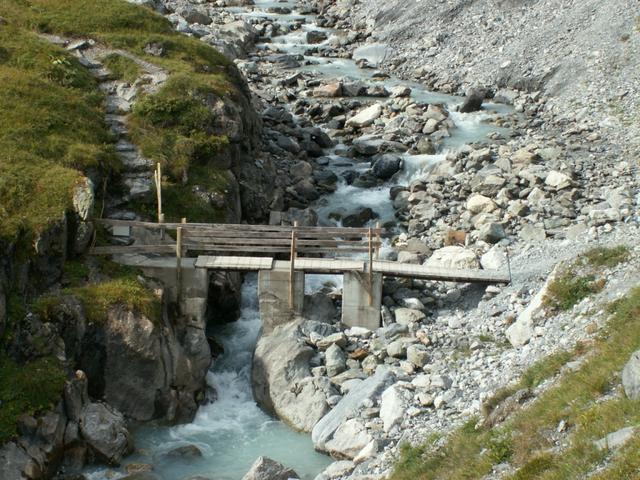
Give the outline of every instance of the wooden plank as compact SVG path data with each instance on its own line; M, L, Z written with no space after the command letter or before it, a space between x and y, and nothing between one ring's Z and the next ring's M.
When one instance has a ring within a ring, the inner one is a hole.
M365 261L324 259L322 258L317 259L301 258L297 258L295 262L295 271L304 271L310 273L329 273L340 274L346 271L350 271L365 272ZM275 260L273 268L277 270L290 270L290 262L285 260Z
M121 254L144 253L166 253L168 254L175 253L175 245L168 244L166 245L142 245L120 246L103 246L93 247L89 253L95 255L112 255Z
M274 261L272 257L249 257L227 256L199 256L194 264L198 268L203 268L219 270L229 270L248 271L267 270L272 269Z
M258 246L236 245L197 244L189 243L185 243L185 248L190 251L195 252L227 252L250 253L290 253L290 246ZM298 252L307 254L316 253L336 254L337 253L362 253L367 251L365 247L340 247L336 248L328 247L303 246L298 248Z
M471 283L509 283L510 280L508 274L501 272L490 270L472 270L425 266L385 261L375 261L373 264L373 271L389 276L404 277L435 280L442 281L449 281Z
M249 230L243 231L234 230L230 231L213 229L192 229L185 226L185 233L188 238L236 238L240 236L246 238L263 238L286 239L290 239L290 230L282 232L275 232L253 231ZM343 234L328 233L320 231L312 232L299 232L298 238L303 239L314 239L343 240L347 241L362 240L367 236L360 233L351 233L347 232Z

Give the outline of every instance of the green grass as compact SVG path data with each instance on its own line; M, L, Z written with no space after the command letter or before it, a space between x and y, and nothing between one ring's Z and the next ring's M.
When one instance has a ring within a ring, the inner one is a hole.
M79 262L70 262L65 270L65 279L71 285L57 294L41 297L32 305L32 309L49 321L55 321L56 308L60 303L60 295L71 295L79 299L83 306L88 321L99 325L106 321L109 310L116 306L122 306L134 312L145 316L155 323L160 322L162 310L161 301L154 292L142 283L137 270L130 267L122 266L102 258L99 270L100 281L89 281L89 270L87 266Z
M640 443L640 436L636 436L629 444L612 456L595 448L593 442L623 427L640 424L640 401L627 399L621 392L619 374L633 352L640 348L640 287L609 308L611 316L606 327L599 337L589 345L581 345L573 355L562 354L533 368L523 377L522 384L533 386L546 376L556 373L562 364L574 355L586 352L582 365L575 370L563 374L556 383L526 407L515 412L502 424L490 429L476 426L479 420L474 419L453 433L444 446L439 447L428 442L417 448L404 447L391 479L478 479L490 473L498 463L509 462L515 472L507 478L514 480L546 479L583 479L609 457L609 466L605 471L593 477L599 480L637 478L640 458L637 454ZM554 438L557 427L562 420L567 424L566 441L567 447L558 452Z
M546 295L543 300L544 305L549 309L553 311L567 311L582 300L592 294L601 291L604 286L603 280L596 280L595 275L587 275L583 276L577 275L573 268L561 274L549 284Z
M629 258L630 254L628 247L620 245L622 246L610 247L600 247L594 248L586 252L584 256L589 265L596 267L613 267L625 261Z
M117 54L111 54L102 59L102 62L107 68L111 72L112 78L125 81L129 83L134 83L142 73L142 71L136 62L125 56Z
M16 424L19 417L24 414L31 415L47 410L55 406L60 399L63 386L66 376L58 360L49 357L37 359L22 365L18 365L4 354L0 354L0 445L17 435Z
M71 206L73 189L80 178L80 171L98 167L109 170L117 167L117 161L103 117L102 96L84 68L64 51L39 39L32 34L11 26L0 27L0 43L2 50L0 65L0 176L0 239L13 241L22 233L38 233L52 222L61 219L64 211Z
M165 87L157 95L145 97L136 106L132 121L133 136L150 158L165 164L169 182L177 184L188 178L191 165L208 166L217 175L216 168L206 163L227 146L226 138L215 134L217 117L205 106L213 97L235 93L235 73L231 73L231 63L216 50L196 39L177 34L168 20L150 10L118 0L0 0L0 14L9 24L0 28L0 149L0 239L15 241L21 233L38 233L60 218L71 205L72 192L82 173L97 168L108 172L117 171L119 163L104 121L103 97L89 73L68 53L37 37L34 32L51 33L73 38L92 38L114 48L125 50L167 70L171 76ZM105 60L115 75L131 81L138 73L137 65L120 55ZM151 42L163 45L164 56L155 57L145 53L145 46ZM219 209L209 208L208 217L220 215Z

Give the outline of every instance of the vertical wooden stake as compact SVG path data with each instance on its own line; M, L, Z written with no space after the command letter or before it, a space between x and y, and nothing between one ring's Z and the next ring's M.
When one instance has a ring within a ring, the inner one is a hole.
M157 209L158 223L163 225L164 221L164 215L162 211L162 175L161 164L157 163L156 169L154 173L154 179L156 188L157 202ZM161 228L160 231L161 239L164 239L164 228Z
M181 265L182 257L182 244L183 230L182 226L177 228L176 243L176 273L177 295L177 300L179 304L180 302L182 290L182 269Z
M291 234L291 249L290 256L289 295L289 303L290 309L294 310L294 283L295 269L296 247L296 233L297 221L294 221L294 223Z
M369 226L368 233L369 260L368 276L369 274L369 287L368 291L369 295L369 306L373 306L373 247L372 230Z

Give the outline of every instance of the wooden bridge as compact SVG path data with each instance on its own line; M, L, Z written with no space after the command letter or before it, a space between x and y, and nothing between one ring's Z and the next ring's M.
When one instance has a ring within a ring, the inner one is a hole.
M119 261L150 269L155 268L174 269L176 289L179 297L183 290L183 275L186 268L204 272L212 270L229 271L258 271L261 315L267 324L280 323L285 310L292 315L301 313L304 297L304 273L339 274L344 275L343 304L343 322L348 325L366 326L373 329L379 326L383 276L471 283L497 284L510 282L510 274L488 270L465 270L399 263L379 259L384 231L380 228L308 227L298 226L185 223L161 223L104 219L99 222L111 229L113 235L140 239L138 232L151 232L143 242L125 246L99 246L92 249L93 254L118 255Z

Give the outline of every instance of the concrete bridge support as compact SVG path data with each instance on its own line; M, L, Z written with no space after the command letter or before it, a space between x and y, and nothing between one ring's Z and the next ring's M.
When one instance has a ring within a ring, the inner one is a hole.
M342 304L342 323L350 327L357 326L375 330L381 326L380 315L382 293L382 274L378 273L374 273L371 277L371 286L370 283L370 277L368 273L358 272L344 272L344 278Z
M297 271L293 273L293 290L290 289L290 281L291 275L289 270L260 270L258 276L258 285L259 307L264 332L270 332L277 326L291 321L297 316L302 314L304 302L304 290L305 284L304 280L305 274L301 271ZM293 293L293 308L291 308L290 301L290 294Z

